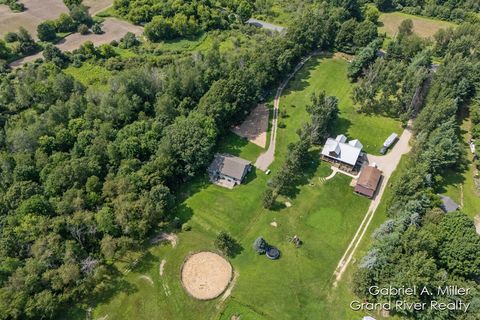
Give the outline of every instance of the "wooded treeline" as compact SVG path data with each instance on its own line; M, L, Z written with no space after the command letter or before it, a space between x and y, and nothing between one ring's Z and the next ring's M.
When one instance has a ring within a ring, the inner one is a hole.
M443 57L443 62L434 75L425 106L414 123L414 130L416 139L406 167L401 173L397 181L391 186L393 195L388 205L388 212L390 219L374 232L372 246L361 262L354 277L354 290L360 297L372 302L379 301L400 300L429 303L434 300L447 303L459 300L471 304L467 313L460 310L451 310L441 311L429 308L420 311L408 310L395 312L408 318L417 319L477 319L480 315L480 296L478 280L480 267L480 237L476 232L472 219L459 211L445 214L441 208L441 201L437 194L441 191L444 171L450 168L456 168L460 163L464 150L460 140L457 116L461 108L467 108L472 98L479 94L480 76L480 57L477 52L480 41L480 25L464 24L455 29L448 31L448 37L438 37L432 50ZM426 287L433 295L421 294L419 289L416 296L398 295L389 297L373 296L368 292L368 288L375 285L381 287ZM450 285L471 289L471 294L463 296L454 294L448 295L438 293L437 287L444 287ZM409 62L414 64L418 59L416 55ZM378 67L373 65L372 70Z

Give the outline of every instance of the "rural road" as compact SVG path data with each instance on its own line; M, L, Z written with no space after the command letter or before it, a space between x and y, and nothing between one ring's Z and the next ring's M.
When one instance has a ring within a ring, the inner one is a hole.
M284 90L288 83L299 70L304 66L306 62L310 60L312 56L317 53L313 53L298 63L293 72L289 74L288 78L283 82L277 90L274 100L274 107L273 111L272 127L270 139L269 147L266 152L262 153L257 159L255 163L255 167L265 172L274 160L275 156L274 157L275 152L276 140L277 133L278 115L279 106L280 102L280 98Z
M95 34L91 33L87 35L82 35L78 33L74 33L61 40L61 41L55 45L62 51L72 51L79 48L85 41L92 41L95 46L111 42L113 40L120 40L127 32L131 32L137 35L141 35L143 31L143 28L115 18L106 18L102 25L102 30L105 32L101 34ZM39 53L16 60L9 65L13 69L17 68L25 64L25 63L35 61L36 59L43 58L43 53L39 51Z
M336 287L347 267L354 255L373 218L375 212L380 202L389 179L399 163L402 155L407 154L411 149L409 142L412 136L412 121L409 121L407 128L403 132L393 149L386 156L379 156L367 155L369 164L375 163L379 169L383 171L383 177L380 188L377 194L370 204L369 208L357 231L338 264L334 272L335 280L333 285Z

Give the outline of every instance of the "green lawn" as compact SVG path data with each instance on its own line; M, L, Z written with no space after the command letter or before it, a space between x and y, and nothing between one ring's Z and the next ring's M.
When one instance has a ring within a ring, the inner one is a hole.
M359 225L369 205L369 200L354 194L349 184L351 179L340 174L328 182L320 179L330 174L329 164L319 162L317 148L311 152L313 162L304 172L304 178L290 199L280 198L282 202L288 200L292 205L289 209L282 205L274 212L263 209L261 201L269 177L257 170L250 173L245 184L230 190L209 184L206 176L200 177L188 185L181 195L185 200L178 205L175 214L192 227L192 231L180 232L178 246L173 249L168 245L158 245L149 247L140 265L122 278L112 295L106 296L97 304L91 302L94 318L107 316L111 319L231 319L231 315L241 315L243 319L318 319L319 315L326 315L326 319L345 319L349 296L337 295L331 292L349 292L340 286L336 291L332 289L333 272L345 249ZM380 117L368 117L355 112L350 102L349 93L351 89L346 77L346 62L339 59L318 58L313 60L293 81L282 99L282 107L287 105L289 117L281 120L287 124L286 129L279 129L276 158L273 168L278 167L284 159L287 151L286 144L296 140L296 130L308 117L305 108L311 93L322 89L340 98L341 119L337 125L350 136L361 139L368 149L376 150L390 132L398 127L398 122ZM243 249L238 255L230 260L239 277L230 297L224 303L217 299L207 302L196 301L185 293L179 280L181 266L185 257L191 252L201 250L214 250L213 241L219 231L228 231L239 241ZM253 161L263 150L230 133L221 142L219 151L230 152ZM281 250L281 258L275 262L254 253L251 246L255 238L261 236ZM305 243L297 250L286 238L297 234ZM166 259L163 277L159 275L159 265L162 259ZM148 275L153 281L153 285L149 284L141 275ZM375 218L379 225L385 217L380 215ZM80 311L75 318L80 319L85 315ZM270 225L272 221L277 221L277 228ZM117 266L121 271L125 268L118 262Z
M291 117L280 120L286 123L287 127L292 126L297 128L308 120L309 116L304 107L310 103L311 94L324 90L326 94L336 96L339 100L340 115L335 127L335 134L345 133L350 139L359 139L364 146L364 151L377 155L386 138L393 132L401 133L402 129L399 121L381 116L360 114L353 107L351 96L352 86L346 75L348 62L340 58L313 57L293 80L280 101L280 108L284 108ZM288 135L279 135L277 142L277 154L284 155L287 151L286 146L295 140L296 136ZM286 129L279 129L280 132Z

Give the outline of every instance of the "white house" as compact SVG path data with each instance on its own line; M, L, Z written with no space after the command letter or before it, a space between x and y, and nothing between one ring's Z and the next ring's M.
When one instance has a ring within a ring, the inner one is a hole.
M344 134L339 134L335 139L331 138L328 138L321 152L321 157L325 160L330 162L342 164L347 166L350 170L355 167L360 157L363 147L360 141L356 139L347 142L347 138Z

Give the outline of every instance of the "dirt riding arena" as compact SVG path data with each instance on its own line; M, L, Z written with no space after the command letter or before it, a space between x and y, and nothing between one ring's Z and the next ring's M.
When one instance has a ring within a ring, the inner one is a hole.
M233 270L229 262L221 256L212 252L200 252L187 257L183 265L181 272L181 280L184 287L189 294L193 297L200 300L208 300L213 299L221 295L227 288L232 280Z
M244 122L240 125L233 128L232 131L238 135L247 139L251 142L263 148L266 148L267 132L268 128L269 112L268 108L263 104L259 104L255 109L253 109Z
M85 41L91 41L96 46L110 42L113 40L120 40L127 32L131 32L137 35L141 35L143 32L143 28L115 18L106 18L102 25L103 34L95 34L91 33L86 35L82 35L78 33L71 34L55 45L62 51L72 51L79 48ZM28 62L34 61L39 58L43 58L42 52L13 62L10 66L14 68L18 67Z
M2 37L9 32L16 32L22 26L27 29L34 38L37 39L37 33L36 29L38 24L45 20L56 19L62 13L67 13L68 11L62 0L21 0L19 1L25 5L25 11L21 12L13 12L5 5L0 5L0 36Z

